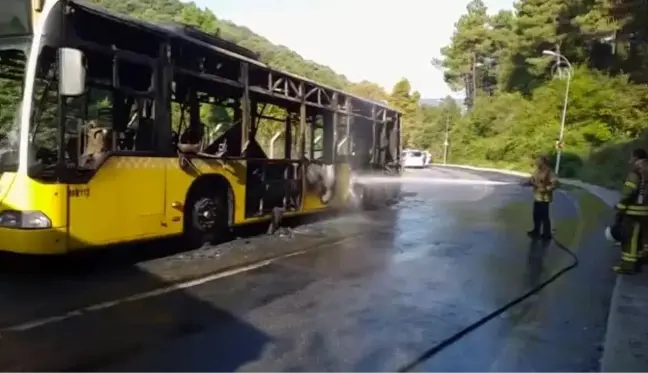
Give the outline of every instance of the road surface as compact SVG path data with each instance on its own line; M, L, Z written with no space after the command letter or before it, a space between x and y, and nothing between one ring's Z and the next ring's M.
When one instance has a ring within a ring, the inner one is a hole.
M572 262L572 258L555 244L533 245L525 235L530 223L530 192L516 185L512 177L440 168L407 172L403 200L392 208L337 217L299 227L285 236L243 238L209 249L168 254L160 258L116 266L88 266L38 275L3 274L0 283L0 369L7 371L31 370L170 371L394 371L537 285ZM579 266L531 298L515 306L418 365L415 370L472 371L580 371L597 370L614 275L609 269L617 253L602 241L605 212L598 202L574 190L557 193L552 213L559 239L579 256ZM254 263L246 267L215 272L242 262ZM514 182L501 185L484 185L483 180ZM110 262L113 258L103 256L94 259ZM448 179L465 180L453 185Z

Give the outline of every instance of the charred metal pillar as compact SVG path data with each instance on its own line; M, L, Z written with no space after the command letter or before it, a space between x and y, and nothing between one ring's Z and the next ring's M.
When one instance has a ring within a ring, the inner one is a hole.
M376 105L372 104L371 113L372 136L371 155L371 163L374 164L377 162L377 153L378 141L377 137L378 125L376 121Z
M250 128L248 132L248 138L256 138L256 135L260 121L262 113L258 113L259 107L256 101L250 98L249 103L250 101Z
M371 134L372 138L371 145L371 164L380 163L380 157L382 146L382 136L381 138L383 123L378 123L377 118L378 114L376 110L376 105L371 105Z
M241 69L239 81L243 86L243 93L241 99L241 109L242 113L241 124L241 153L245 151L246 143L247 145L250 130L251 114L251 107L249 91L249 81L248 77L249 73L249 65L245 62L241 62Z
M393 118L394 126L393 131L396 134L392 135L396 138L396 156L399 161L400 161L401 156L402 152L402 142L401 119L401 115L398 113L394 113L394 120Z
M308 114L306 124L305 133L306 143L308 144L307 151L307 158L312 161L314 157L314 148L315 144L314 129L317 124L318 116L312 112L311 108L307 107L307 112Z
M160 56L156 71L155 92L155 100L154 104L156 131L155 148L163 154L173 154L175 150L172 145L171 110L171 93L172 71L170 62L171 52L169 43L163 43L160 48L159 55Z
M292 159L292 117L289 112L285 119L284 140L284 159Z
M300 105L298 137L298 152L301 168L301 173L302 177L301 184L301 190L305 191L307 188L307 180L309 172L309 167L308 163L302 163L305 158L305 146L306 114L307 116L306 106L305 87L303 82L300 82L298 89L298 95L301 103ZM300 202L299 210L303 209L305 198L300 198Z
M338 138L337 140L338 123L339 119L338 114L338 94L336 91L332 96L331 103L330 126L324 128L324 145L326 161L332 164L336 162L337 144ZM327 152L331 156L326 156Z
M197 90L193 87L188 88L189 113L189 126L192 130L196 130L200 128L200 102L198 101ZM140 117L142 114L142 106L138 105L140 112Z
M300 83L299 88L299 97L301 102L300 106L299 127L299 156L301 160L305 157L306 133L306 120L307 112L306 114L305 91L304 83Z
M393 158L391 154L390 139L390 127L387 121L387 110L383 108L382 112L380 138L380 145L379 162L383 165L392 162Z
M346 154L351 155L352 148L352 144L354 140L351 136L351 127L353 124L353 110L352 106L351 101L347 96L345 99L345 111L347 112L346 121L346 133L347 141L345 145L347 149Z

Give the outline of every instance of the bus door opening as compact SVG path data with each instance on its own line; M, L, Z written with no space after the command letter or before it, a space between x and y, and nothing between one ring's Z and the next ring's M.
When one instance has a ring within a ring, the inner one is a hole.
M302 174L298 159L291 159L297 157L297 140L294 134L298 127L294 117L285 110L275 106L261 104L254 114L253 126L250 132L249 140L243 154L247 161L246 204L246 216L251 217L269 215L275 207L282 208L289 212L299 210L301 204L302 186Z

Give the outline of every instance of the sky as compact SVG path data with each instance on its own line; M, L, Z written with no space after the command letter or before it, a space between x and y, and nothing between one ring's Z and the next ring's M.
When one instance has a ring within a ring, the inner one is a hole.
M209 8L220 18L245 26L276 44L283 44L306 58L328 66L354 81L368 80L379 84L389 91L398 80L405 77L411 82L413 89L418 90L424 98L442 98L449 94L458 97L443 81L443 72L431 65L431 59L440 56L440 48L448 44L454 30L454 24L465 11L468 0L239 0L195 0L199 6ZM512 9L513 0L483 0L492 14L501 9Z

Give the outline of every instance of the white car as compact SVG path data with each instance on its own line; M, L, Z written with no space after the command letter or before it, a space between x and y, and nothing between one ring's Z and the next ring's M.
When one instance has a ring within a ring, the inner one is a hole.
M418 150L404 150L403 153L403 167L408 168L422 168L427 167L428 163L429 163L425 152Z

